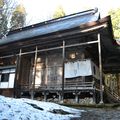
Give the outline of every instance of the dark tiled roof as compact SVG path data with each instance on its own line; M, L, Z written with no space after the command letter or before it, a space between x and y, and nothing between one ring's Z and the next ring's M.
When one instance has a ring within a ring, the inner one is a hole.
M22 28L23 29L20 29L10 32L10 34L6 37L5 38L0 40L0 46L3 45L8 44L14 42L21 41L25 39L33 38L38 36L47 35L47 34L61 31L77 27L83 24L84 24L95 21L99 20L99 14L97 10L98 9L93 9L85 11L70 15L57 19L55 19L47 21L37 24Z

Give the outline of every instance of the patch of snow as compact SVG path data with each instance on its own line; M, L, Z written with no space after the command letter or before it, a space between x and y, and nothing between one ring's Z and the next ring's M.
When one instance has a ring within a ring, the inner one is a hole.
M10 98L2 96L0 96L0 120L6 119L7 120L71 120L69 119L76 117L74 118L79 118L81 114L82 111L83 113L83 110L79 110L63 106L53 103L49 102L45 102L33 100L21 98L21 99ZM68 114L57 114L50 112L56 109L64 111L70 113Z

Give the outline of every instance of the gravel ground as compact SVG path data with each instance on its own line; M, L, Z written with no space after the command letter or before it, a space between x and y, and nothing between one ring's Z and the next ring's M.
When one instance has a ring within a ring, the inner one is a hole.
M84 108L82 109L86 111L84 112L82 112L81 117L79 120L120 120L120 107L118 108L112 108L114 109L106 108L107 109L103 108Z

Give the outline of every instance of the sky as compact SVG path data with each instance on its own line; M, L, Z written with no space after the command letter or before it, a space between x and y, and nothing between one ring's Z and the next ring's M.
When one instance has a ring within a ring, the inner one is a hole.
M107 16L108 11L111 9L120 8L120 1L118 0L20 0L23 4L26 10L27 16L27 24L31 24L38 23L42 21L45 21L52 18L53 15L55 10L60 6L62 6L64 11L65 11L66 15L78 12L91 8L96 8L96 7L98 8L100 12L102 17Z

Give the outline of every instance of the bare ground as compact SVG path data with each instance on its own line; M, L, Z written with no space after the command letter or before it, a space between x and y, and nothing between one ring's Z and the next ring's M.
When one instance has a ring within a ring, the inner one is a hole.
M120 107L116 108L84 108L82 109L86 111L84 112L82 112L81 117L79 120L120 120Z

